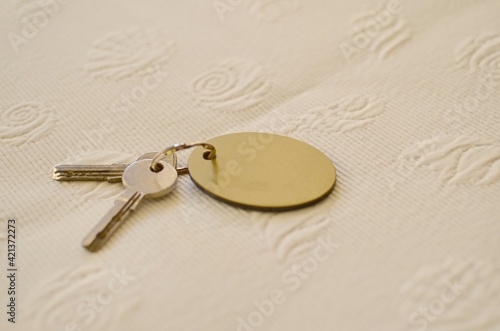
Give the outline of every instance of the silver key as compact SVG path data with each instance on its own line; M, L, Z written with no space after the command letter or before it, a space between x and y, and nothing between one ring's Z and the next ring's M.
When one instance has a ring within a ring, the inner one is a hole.
M123 173L129 164L125 163L115 163L117 164L105 165L58 165L53 168L53 179L59 181L97 181L120 182ZM166 156L162 159L177 169L177 158L175 153ZM154 152L146 153L140 156L137 160L152 159L158 153Z
M171 165L164 161L159 161L163 169L158 172L151 171L151 160L144 159L134 162L127 167L124 172L122 177L122 181L126 188L125 190L115 202L114 206L101 220L84 239L82 244L87 249L91 251L95 251L100 248L125 220L128 215L139 205L144 198L155 198L163 196L173 190L178 177L176 169Z

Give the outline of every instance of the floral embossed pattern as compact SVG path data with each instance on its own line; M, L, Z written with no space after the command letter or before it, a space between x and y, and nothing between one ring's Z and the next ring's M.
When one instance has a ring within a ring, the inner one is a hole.
M275 21L282 17L290 14L296 11L299 7L299 0L257 0L248 2L249 11L251 16L261 21Z
M29 294L28 314L34 326L32 329L47 330L65 330L69 329L88 330L109 330L119 319L126 319L128 314L137 308L139 295L137 283L134 283L135 275L129 274L126 269L116 270L97 265L91 265L87 264L74 268L63 270L37 286L36 290L32 290ZM119 303L114 301L119 299Z
M214 68L200 75L193 80L190 87L192 93L198 105L214 110L231 110L236 111L245 109L255 105L263 101L271 89L271 83L267 77L264 67L254 61L241 59L230 59L222 62Z
M500 269L498 263L493 260L463 261L448 260L441 265L432 265L421 269L401 287L400 294L402 301L401 309L402 317L406 320L410 327L405 329L413 330L460 331L471 330L492 331L497 330L500 319L498 312L500 305Z
M327 233L331 220L328 207L323 205L295 212L294 217L290 219L290 215L281 213L275 214L266 219L262 222L256 222L262 226L263 235L267 245L275 256L278 262L285 264L292 264L305 258L317 244L316 240L326 233Z
M97 41L92 49L88 52L88 61L87 70L93 77L117 80L135 75L145 75L159 69L161 65L166 64L177 51L177 45L175 41L164 38L160 31L151 28L145 29L135 27L123 32L115 32L108 35L102 39Z
M23 103L1 112L0 117L0 140L17 145L36 141L48 134L55 124L55 119L51 110L43 104L33 103Z
M500 144L495 141L461 136L457 137L453 136L445 136L431 139L418 143L405 150L398 158L398 172L401 174L409 174L417 168L422 168L427 169L439 176L440 180L452 184L475 184L482 185L498 183L500 180Z
M373 123L378 116L385 110L385 102L374 96L370 96L350 95L331 105L317 107L310 110L299 116L289 116L291 115L280 116L276 121L273 129L286 134L291 134L299 132L307 133L320 132L348 132L357 129L361 129Z
M456 59L459 65L472 71L478 71L487 75L490 74L495 77L496 80L500 80L500 35L496 34L487 34L474 37L469 39L456 49Z
M38 23L46 21L50 17L52 16L60 10L60 5L55 2L51 3L50 1L26 0L16 0L16 7L21 26L32 23Z
M350 36L354 41L356 46L361 48L366 49L375 54L381 59L383 59L410 40L411 34L409 29L405 20L396 13L392 13L381 7L377 9L363 13L353 18L354 28Z

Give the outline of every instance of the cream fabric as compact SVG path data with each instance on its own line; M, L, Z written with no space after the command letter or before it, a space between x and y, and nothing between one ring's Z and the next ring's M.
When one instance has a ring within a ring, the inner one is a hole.
M5 0L0 6L0 53L1 229L0 233L1 269L7 270L7 219L17 220L17 325L6 322L7 278L1 277L1 330L373 330L500 331L500 21L498 0L468 1L394 0L389 2L308 0L105 1ZM130 161L139 155L174 143L197 141L237 131L269 131L301 139L324 151L337 167L338 181L334 192L321 204L291 213L263 213L237 209L207 197L184 175L169 197L145 202L100 252L91 255L80 246L81 240L113 203L123 186L109 183L61 183L51 180L51 168L58 163L106 163Z

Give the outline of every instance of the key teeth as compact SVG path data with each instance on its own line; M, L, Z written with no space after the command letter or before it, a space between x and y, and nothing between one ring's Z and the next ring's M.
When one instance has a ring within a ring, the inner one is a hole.
M90 252L97 252L103 245L103 240L102 235L101 237L102 232L98 232L95 236L91 237L91 239L88 235L82 242L82 246L87 250Z
M62 176L59 170L58 171L58 167L57 166L53 168L52 174L52 178L57 181L61 181L62 177Z
M58 165L59 166L55 166L52 171L52 178L57 181L63 181L67 178L74 175L71 173L69 173L62 168L65 166L62 166L62 167Z
M75 170L68 170L68 165L64 165L60 166L56 166L53 168L52 175L53 180L60 181L107 181L113 183L117 182L121 182L121 176L124 171L118 170L111 170L106 172L97 170L84 172Z
M82 242L82 246L88 251L90 252L94 252L98 251L101 245L99 243L100 241L96 239L95 239L90 243L88 243L87 240L86 240Z

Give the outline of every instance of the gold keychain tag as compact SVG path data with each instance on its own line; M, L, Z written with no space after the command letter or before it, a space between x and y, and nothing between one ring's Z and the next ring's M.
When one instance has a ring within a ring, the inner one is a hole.
M224 135L209 140L205 143L215 146L216 152L216 157L212 159L207 159L207 150L202 147L194 149L188 160L188 170L193 181L201 190L214 197L230 204L254 209L274 211L295 209L311 205L326 197L333 189L336 179L336 170L331 160L323 153L314 147L301 141L288 137L269 133L251 132L244 132Z

